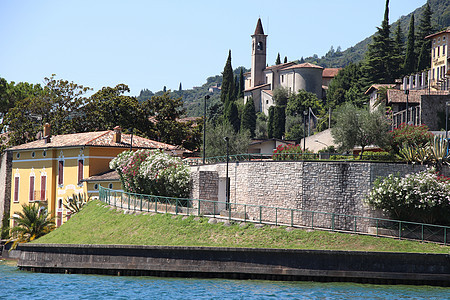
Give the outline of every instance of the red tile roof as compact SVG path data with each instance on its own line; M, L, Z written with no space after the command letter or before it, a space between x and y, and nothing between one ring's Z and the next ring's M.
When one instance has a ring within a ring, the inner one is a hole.
M130 148L131 135L122 133L120 143L113 142L114 130L108 130L110 131L89 132L52 136L50 143L45 143L45 138L24 144L12 147L8 149L13 151L17 150L21 150L45 148L45 149L52 148L58 148L82 146L114 147L125 148ZM163 143L133 135L133 148L154 149L174 150L178 149L176 146Z
M262 19L258 18L257 25L255 29L254 35L264 35L264 33L261 20Z
M387 89L387 100L388 104L391 103L406 103L407 96L406 95L404 90L391 89ZM421 100L421 95L425 95L429 92L426 90L411 90L409 91L408 102L410 103L414 103L419 104Z
M289 63L285 63L277 65L273 65L269 67L267 67L263 70L266 71L267 71L275 69L280 69L290 66L295 65L295 63L293 62L287 62Z
M298 64L291 66L287 67L281 70L288 70L302 68L309 68L324 69L323 67L309 63L301 63L303 64Z
M385 87L392 88L396 86L396 84L374 84L370 86L365 93L365 94L369 94L373 91L371 90L377 90L381 88L381 87Z
M342 68L325 68L323 71L322 77L326 77L331 78L335 77Z
M441 34L446 33L450 33L450 27L448 27L448 28L442 31L426 36L425 39L428 39Z
M244 90L244 92L247 92L255 90L264 88L270 86L270 84L265 84L257 86Z
M117 171L115 170L109 170L109 171L94 175L89 177L82 180L81 181L89 182L108 181L120 181L120 177Z
M269 94L271 96L273 96L273 91L271 90L263 90L262 92Z

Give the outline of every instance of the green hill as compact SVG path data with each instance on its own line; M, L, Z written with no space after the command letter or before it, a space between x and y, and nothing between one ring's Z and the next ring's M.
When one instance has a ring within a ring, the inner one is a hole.
M208 218L175 216L167 214L126 214L122 211L114 209L98 200L90 202L78 213L62 226L45 236L33 242L40 243L85 244L120 244L143 245L190 246L276 248L338 250L401 252L439 253L449 253L449 247L441 245L367 236L295 229L287 232L286 227L275 227L265 226L258 228L251 224L232 224L227 226L220 222L216 224L208 224Z

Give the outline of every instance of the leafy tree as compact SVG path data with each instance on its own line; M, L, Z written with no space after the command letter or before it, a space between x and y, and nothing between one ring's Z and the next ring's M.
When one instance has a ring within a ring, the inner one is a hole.
M224 69L222 73L223 81L222 79L221 98L222 102L225 103L228 97L229 99L234 101L234 96L233 98L234 90L234 80L233 71L231 63L231 50L229 50L229 52L227 60Z
M250 97L244 107L244 108L241 120L241 130L247 130L250 132L250 136L253 137L255 136L256 122L257 116L256 118L255 106L252 98Z
M153 92L147 89L143 89L142 91L141 89L139 96L137 98L139 102L140 103L141 103L146 100L150 99L154 94Z
M82 108L82 114L77 117L78 121L75 126L78 132L105 130L110 130L116 126L120 126L126 130L131 129L136 129L140 132L146 132L153 125L144 116L141 106L135 97L127 96L123 94L130 91L128 86L124 84L118 84L115 88L108 87L104 87L91 96L88 100L88 104Z
M76 125L78 121L77 116L80 112L80 110L85 104L86 100L82 95L91 89L65 80L56 80L53 75L49 78L45 77L44 81L45 85L42 91L34 94L30 97L17 101L15 106L9 110L3 123L8 126L8 131L11 133L10 138L10 144L15 145L24 143L35 140L37 132L41 130L43 124L48 123L52 126L52 134L61 134L74 133Z
M10 232L9 223L10 219L9 216L9 212L4 211L4 214L2 220L2 224L0 234L0 239L8 239L9 237L9 230Z
M268 138L268 130L267 117L263 112L259 112L255 115L257 116L256 121L255 133L254 137L258 139L264 139Z
M281 106L286 106L289 96L289 90L285 87L279 86L273 90L273 98L276 105Z
M277 65L281 64L280 53L278 53L275 64Z
M209 157L220 156L226 155L226 142L224 141L224 137L229 137L229 155L237 154L246 153L250 142L250 135L249 131L242 130L238 132L235 132L233 126L227 121L225 121L213 127L211 123L207 124L206 146L207 152Z
M329 109L329 108L333 109L341 105L346 102L350 102L359 107L363 106L363 103L368 101L368 98L364 94L367 84L364 78L363 68L361 64L351 64L339 71L339 72L331 81L329 86L325 108Z
M427 2L425 9L420 20L416 42L417 44L416 48L419 52L418 53L418 60L417 71L421 71L427 69L429 66L431 59L430 53L431 53L431 39L425 39L426 36L430 35L435 31L431 23L432 13L429 3Z
M285 138L288 140L294 140L299 141L304 137L303 122L303 115L295 115L297 116L288 115L286 118L286 133Z
M14 212L18 216L13 217L17 224L16 226L11 229L11 237L10 241L14 241L11 249L15 249L18 244L32 241L52 231L55 227L54 223L54 219L50 216L47 210L34 203L30 204L22 204L22 212Z
M410 74L414 72L415 72L416 68L417 60L417 56L415 50L415 38L414 19L414 15L411 16L411 17L407 42L405 59L404 64L404 74Z
M345 103L336 114L336 125L330 130L335 141L339 146L340 150L350 150L357 146L361 147L360 155L362 156L365 147L369 145L376 145L380 147L386 146L388 142L388 134L389 124L387 119L385 116L384 107L379 107L374 111L371 112L366 109L360 109L349 103Z
M391 55L393 51L393 43L390 36L389 13L389 0L386 0L386 4L384 18L382 22L381 27L377 27L377 33L373 38L373 42L369 45L364 65L364 71L367 78L370 83L390 83L394 81L392 67L393 65Z
M303 111L308 111L309 108L311 108L315 114L321 113L323 109L323 105L318 99L316 94L308 92L304 90L299 90L298 93L293 94L289 96L286 109L287 114L291 116L299 115L303 115Z
M411 147L424 148L426 144L430 142L433 135L429 130L429 128L425 125L415 126L417 125L410 125L403 123L397 128L389 132L389 144L390 148L393 152L398 154L401 147Z
M143 102L142 106L144 113L145 119L152 118L154 125L145 132L148 137L156 140L175 145L182 145L188 149L192 150L198 147L201 141L199 127L192 122L180 122L179 120L184 113L183 102L181 98L171 98L168 91L160 96L154 96L150 99Z
M13 82L8 83L4 78L0 78L0 117L4 117L9 110L20 100L36 96L42 92L42 87L38 84L34 85L26 82L19 82L17 85Z
M281 106L277 105L274 108L273 116L272 131L273 138L276 138L281 139L283 136L285 132L285 125L286 121L285 106Z

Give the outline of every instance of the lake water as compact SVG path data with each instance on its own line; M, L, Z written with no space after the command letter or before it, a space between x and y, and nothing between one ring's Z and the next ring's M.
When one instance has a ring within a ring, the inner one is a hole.
M20 271L15 267L15 263L2 261L0 265L0 299L52 299L56 298L71 299L227 299L450 299L450 288L419 286L404 286L370 285L346 283L283 282L244 280L246 281L214 279L193 279L142 277L123 277L88 275L62 274L45 274Z

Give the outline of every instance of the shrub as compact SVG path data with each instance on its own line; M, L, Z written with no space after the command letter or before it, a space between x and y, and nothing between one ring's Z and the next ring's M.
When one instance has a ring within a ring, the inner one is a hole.
M179 158L173 157L159 150L139 150L134 152L128 151L123 152L110 162L110 168L118 171L125 191L129 192L155 195L173 197L184 198L189 196L189 183L190 177L188 167Z
M426 170L415 174L409 174L403 177L398 176L392 174L385 178L375 180L373 188L366 199L367 203L374 208L381 209L385 212L389 213L395 219L436 224L450 224L450 183L448 178L440 176L430 170Z
M398 154L401 147L411 146L422 147L431 140L433 136L426 125L422 125L418 126L414 125L409 125L402 123L399 127L389 132L390 142L390 146L394 152Z
M314 159L318 157L319 156L315 154L311 151L307 149L303 150L300 145L279 145L273 152L272 159L275 160L295 160L310 159Z
M396 159L395 155L391 153L387 152L365 152L362 157L360 157L361 160L376 161L395 161Z

